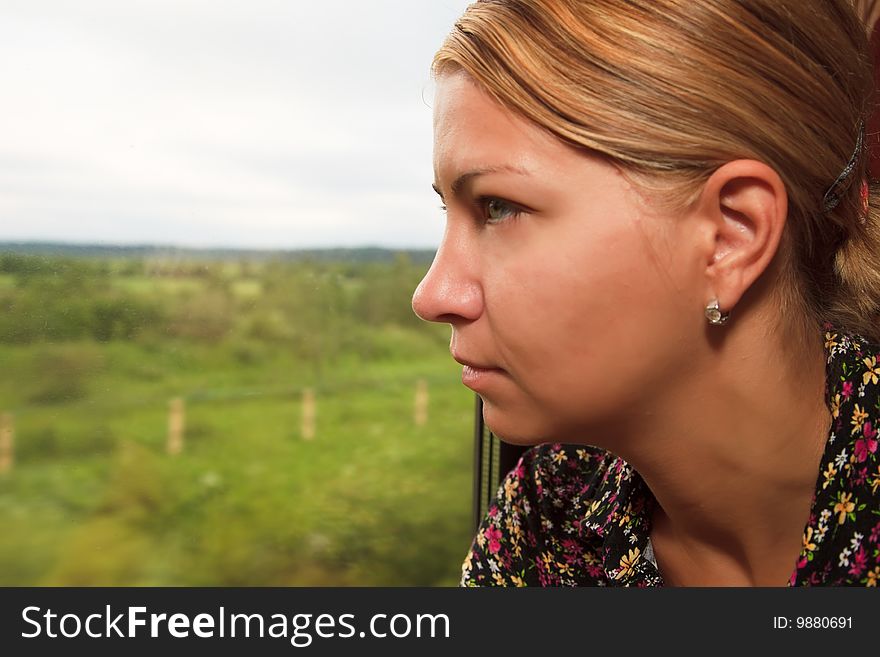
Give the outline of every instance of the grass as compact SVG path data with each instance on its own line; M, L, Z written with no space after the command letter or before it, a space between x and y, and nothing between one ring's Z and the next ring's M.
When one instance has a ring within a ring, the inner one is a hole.
M322 353L303 352L299 314L317 304L301 302L290 311L278 310L285 336L253 337L246 332L257 312L276 311L265 290L270 289L282 300L291 296L254 266L242 280L234 279L236 268L218 266L207 273L231 278L223 308L233 308L224 333L178 335L149 325L135 338L97 341L86 336L61 340L33 339L0 345L0 410L13 413L15 424L15 465L0 481L0 586L60 585L253 586L345 585L432 586L456 584L470 536L472 394L463 388L444 344L448 332L397 323L371 324L338 310L313 324ZM170 317L213 284L207 278L150 277L138 274L113 280L116 289L137 298L161 299ZM167 454L168 404L176 396L186 400L184 450L176 456ZM302 389L316 390L316 438L306 442L300 434ZM412 414L417 380L429 381L429 422L416 427ZM0 274L0 288L13 295L49 288L19 285L12 274ZM379 289L367 279L358 281L359 295ZM44 305L63 308L64 299L57 296ZM235 298L252 305L235 306Z
M300 437L301 407L296 392L247 396L234 393L192 400L186 406L185 449L179 457L166 454L167 407L160 399L151 404L128 401L115 407L106 401L68 403L43 412L30 411L16 415L17 461L15 469L0 481L0 585L295 585L304 584L433 585L454 583L468 539L471 397L458 383L444 358L416 368L387 363L373 370L373 383L318 387L316 437L310 442ZM417 428L412 417L416 378L430 378L429 425Z

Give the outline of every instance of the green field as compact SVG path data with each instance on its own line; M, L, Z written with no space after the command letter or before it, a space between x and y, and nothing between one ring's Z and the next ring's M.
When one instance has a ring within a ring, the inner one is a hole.
M274 585L455 585L470 536L472 394L461 386L458 369L447 353L448 327L426 325L412 315L408 299L425 269L402 256L392 263L168 262L129 259L81 260L0 254L0 408L13 418L14 465L0 476L0 585ZM168 453L169 401L182 398L185 410L182 452ZM303 390L315 392L315 437L307 441L302 434ZM428 383L428 422L420 427L413 416L417 381Z

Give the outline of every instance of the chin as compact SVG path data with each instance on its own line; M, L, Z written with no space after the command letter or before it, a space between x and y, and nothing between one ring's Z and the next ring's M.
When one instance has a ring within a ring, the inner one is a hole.
M530 446L551 443L598 445L594 438L607 435L607 430L599 429L595 423L578 422L568 423L559 421L559 413L541 413L538 407L518 404L509 407L499 406L483 397L483 418L485 426L501 440L512 445Z
M483 414L484 423L489 430L502 441L510 444L522 446L531 446L555 441L547 435L549 428L531 420L522 417L518 414L505 413L484 399Z
M543 437L525 436L516 434L512 435L504 435L494 431L493 434L501 441L508 444L523 447L531 447L543 444L549 442L556 442Z

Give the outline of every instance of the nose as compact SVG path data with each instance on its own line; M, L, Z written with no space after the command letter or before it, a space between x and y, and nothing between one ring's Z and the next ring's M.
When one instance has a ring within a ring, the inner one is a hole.
M483 309L483 299L482 290L477 274L478 261L464 236L453 240L448 228L430 268L416 289L412 299L412 307L416 315L426 321L454 324L463 321L473 321L479 317Z

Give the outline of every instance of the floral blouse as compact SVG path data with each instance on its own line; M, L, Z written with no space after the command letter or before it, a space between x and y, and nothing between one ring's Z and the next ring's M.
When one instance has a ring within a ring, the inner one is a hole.
M642 478L627 462L605 450L592 446L548 444L529 449L505 478L480 527L462 567L461 586L664 586L650 543L650 517L656 501ZM825 324L826 395L833 419L816 484L801 554L794 565L788 586L878 586L880 582L880 460L877 425L880 420L880 350L861 336L843 333Z

